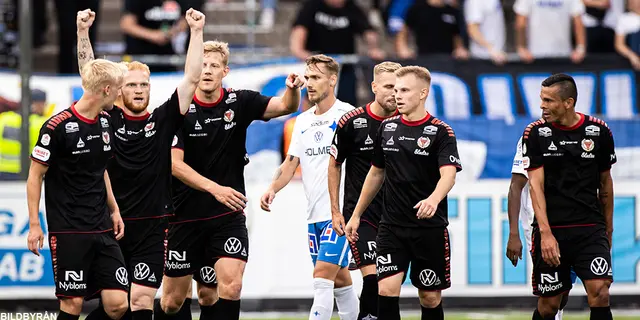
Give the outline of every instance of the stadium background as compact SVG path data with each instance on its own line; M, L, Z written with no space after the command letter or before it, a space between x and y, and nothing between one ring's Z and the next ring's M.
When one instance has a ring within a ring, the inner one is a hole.
M512 55L507 65L499 67L485 61L456 61L446 56L427 56L402 62L423 65L431 70L433 79L431 93L425 107L434 115L446 120L456 132L463 169L449 198L452 248L452 288L444 293L446 308L475 312L490 310L530 310L535 304L530 287L530 260L527 254L515 269L503 254L508 234L506 199L515 144L524 127L539 114L539 83L552 72L568 72L576 78L579 88L578 110L605 118L615 136L618 164L614 167L615 193L612 304L615 309L632 311L640 307L640 161L640 130L638 80L639 73L632 70L627 61L614 54L588 56L582 64L572 65L568 59L538 60L532 65L521 64ZM242 310L257 315L266 312L305 312L312 301L312 266L308 254L304 217L305 199L301 183L297 179L277 195L271 214L260 210L258 202L281 158L284 122L296 114L266 122L255 122L249 128L247 143L251 161L245 170L249 203L247 210L251 255L244 280ZM291 23L300 3L282 0L278 5L276 24L267 30L256 24L260 5L253 0L223 2L205 1L204 11L207 16L205 39L221 39L232 44L231 73L223 80L226 87L253 89L268 95L280 95L287 72L304 72L304 65L289 54L287 45ZM47 247L43 256L37 258L26 249L28 222L24 182L0 182L0 310L23 311L56 310L51 263ZM18 67L16 55L4 51L2 63L7 69L0 73L0 97L15 103L29 101L21 98L26 83L20 73L29 75L29 87L45 90L49 106L49 115L65 108L82 94L79 76L56 74L57 44L48 42L37 48L25 44L21 58L32 62ZM96 56L115 60L144 58L149 64L160 57L129 57L123 54L122 36L117 25L122 5L119 0L102 0ZM363 55L339 55L338 62L356 67L359 105L372 99L368 85L375 62ZM159 105L174 88L181 73L153 73L150 108ZM577 283L567 308L571 310L589 310L582 286ZM417 291L408 282L402 293L403 310L417 310ZM5 44L13 39L8 29L10 1L0 0L3 13L2 38ZM55 24L51 21L44 39L54 39L57 31ZM388 34L381 30L383 49L392 52ZM181 66L183 57L177 54L170 59L176 66ZM512 48L511 21L507 12L509 44ZM499 313L504 318L517 319L517 313ZM359 274L353 273L358 292L361 281ZM54 5L47 1L47 9L50 13Z

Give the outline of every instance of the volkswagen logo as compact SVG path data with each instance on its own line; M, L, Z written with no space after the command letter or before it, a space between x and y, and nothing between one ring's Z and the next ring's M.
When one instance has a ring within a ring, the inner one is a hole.
M121 284L124 286L127 286L128 284L128 275L127 271L124 267L120 267L116 270L115 274L116 280Z
M600 276L606 274L609 269L609 267L608 263L604 258L600 257L595 257L592 261L590 265L590 269L593 274Z
M224 250L229 254L236 254L241 251L242 247L240 240L234 237L229 237L231 238L228 238L224 245Z
M137 280L141 280L145 279L149 276L150 272L150 269L148 265L144 263L138 263L134 268L134 278Z
M434 285L437 279L437 277L434 271L429 269L425 269L420 272L419 277L420 280L422 284L426 286L430 286Z
M212 283L216 280L216 276L215 269L211 267L207 266L201 268L200 273L201 278L203 282L208 283Z
M314 135L314 139L316 143L317 143L321 142L323 137L323 133L321 131L317 131Z

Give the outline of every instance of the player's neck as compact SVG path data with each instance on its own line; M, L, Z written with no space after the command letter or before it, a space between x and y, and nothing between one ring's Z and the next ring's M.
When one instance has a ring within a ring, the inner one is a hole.
M395 114L396 110L390 111L388 111L381 106L378 102L374 100L369 106L371 112L376 116L380 118L387 118Z
M409 113L405 114L402 115L402 118L407 121L412 122L418 121L424 119L427 115L427 111L423 108L419 107L413 111Z
M101 111L102 111L101 103L100 99L89 97L83 95L75 104L73 107L78 114L83 117L87 119L96 119Z
M558 123L560 125L564 127L570 128L574 126L581 120L581 115L574 111L566 114Z
M335 103L337 99L334 95L329 95L329 96L316 104L316 109L315 114L317 115L321 115L328 111Z
M213 90L213 91L209 93L203 91L198 88L199 89L196 89L195 95L198 100L202 102L209 103L213 103L217 102L222 94L222 92L221 88L217 88Z

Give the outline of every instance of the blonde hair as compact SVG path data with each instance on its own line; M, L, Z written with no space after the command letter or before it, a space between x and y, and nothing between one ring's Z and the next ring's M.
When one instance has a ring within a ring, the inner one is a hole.
M321 63L325 65L326 69L332 74L338 75L339 69L339 64L332 58L323 54L319 54L317 55L313 55L309 57L305 60L306 66L314 66L319 69L317 65Z
M148 66L146 64L136 61L127 62L123 61L124 62L120 62L125 66L126 66L127 70L130 71L136 70L145 72L150 75L150 70Z
M398 77L402 77L411 74L415 75L418 79L420 79L424 81L428 84L430 85L431 81L431 75L428 69L425 68L420 66L406 66L400 68L395 71L396 76Z
M96 59L89 62L83 66L81 71L82 87L86 90L93 93L99 93L106 85L120 85L128 68L123 63L117 63L103 59Z
M392 73L397 72L395 71L399 69L402 67L399 63L387 61L382 62L376 65L375 66L373 70L374 74L374 76L380 75L380 74L389 72Z
M219 41L215 40L217 41L208 41L204 42L203 46L204 48L204 53L205 55L209 53L220 53L222 56L223 64L227 67L230 53L228 45L228 43Z

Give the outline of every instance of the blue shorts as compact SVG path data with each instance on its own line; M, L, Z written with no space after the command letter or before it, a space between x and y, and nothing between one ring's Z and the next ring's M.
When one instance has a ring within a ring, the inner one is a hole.
M308 228L309 248L312 260L315 266L317 260L323 261L332 264L338 265L342 268L348 266L349 262L349 252L350 250L348 242L345 236L338 236L332 228L332 221L332 220L308 224Z

